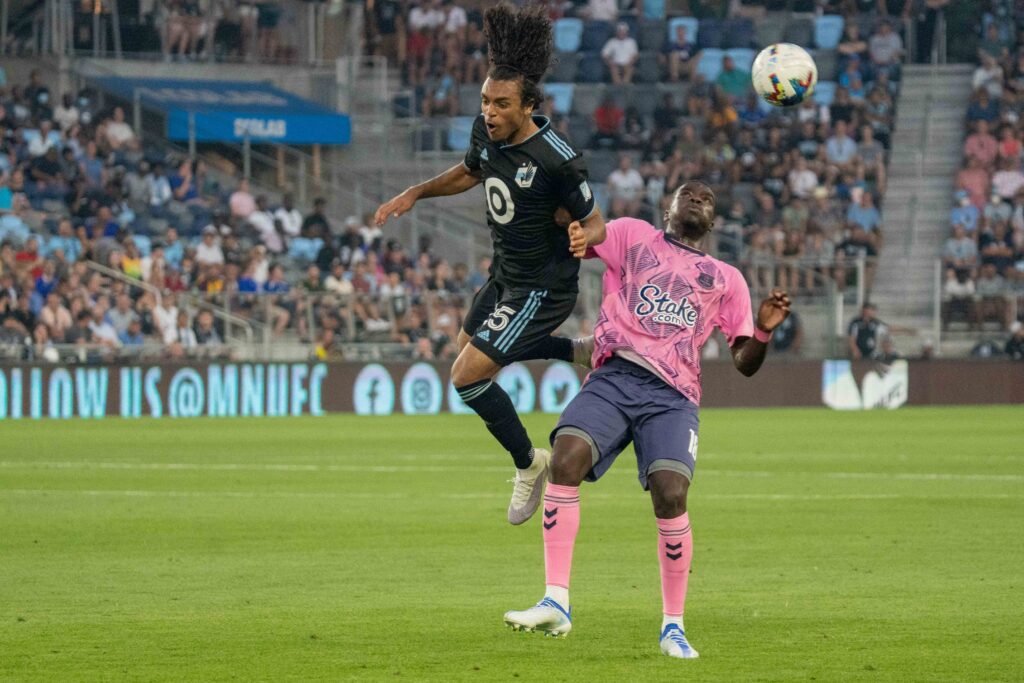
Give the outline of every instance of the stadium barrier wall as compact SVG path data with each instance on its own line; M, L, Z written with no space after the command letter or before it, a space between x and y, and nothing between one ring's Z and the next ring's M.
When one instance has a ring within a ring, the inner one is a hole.
M141 364L98 366L25 365L0 367L0 420L128 417L169 417L173 418L318 415L353 412L361 415L470 413L449 384L448 363L261 363L197 362L185 364ZM886 367L873 362L822 361L768 362L754 378L744 378L727 362L707 362L703 369L703 407L785 407L892 408L901 405L1024 404L1024 362L951 360L904 363ZM497 378L521 412L559 413L578 391L585 373L565 363L533 362L507 367Z

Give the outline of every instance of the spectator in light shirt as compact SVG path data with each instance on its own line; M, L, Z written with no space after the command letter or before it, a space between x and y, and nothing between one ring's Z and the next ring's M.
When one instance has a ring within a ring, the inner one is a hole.
M303 221L303 216L294 206L294 201L292 193L287 193L282 198L282 206L277 209L274 214L275 220L279 222L284 233L290 237L296 237L300 234Z
M621 21L616 27L616 34L608 40L602 49L601 55L609 69L613 84L619 85L632 83L635 64L639 56L639 49L635 39L629 35L629 26Z

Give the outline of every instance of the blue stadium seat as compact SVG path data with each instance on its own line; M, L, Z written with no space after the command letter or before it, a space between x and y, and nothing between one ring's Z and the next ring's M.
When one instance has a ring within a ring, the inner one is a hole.
M582 55L580 61L577 77L577 82L590 83L602 83L607 79L606 70L606 66L599 53L591 52Z
M320 238L311 238L295 237L289 243L288 256L296 261L305 262L314 261L323 245L323 240Z
M476 117L470 116L465 116L463 117L451 117L448 122L446 141L448 149L453 150L467 150L470 144L472 127Z
M723 47L723 26L721 21L717 19L704 19L700 21L697 41L698 47L702 49Z
M697 43L699 39L699 24L697 19L692 17L675 17L668 22L667 29L667 40L671 42L674 39L677 25L682 25L686 27L686 31L687 39L693 43Z
M609 208L609 203L610 195L605 184L606 178L598 178L594 177L591 186L594 197L595 205L598 206L603 214L607 215Z
M658 21L645 21L640 23L637 31L636 38L640 49L645 50L660 51L665 43L665 31L664 22Z
M554 109L558 114L565 115L569 115L572 109L573 96L574 92L574 84L570 83L544 83L543 88L546 96L553 101Z
M614 35L614 28L611 23L602 21L588 21L584 25L579 49L585 52L600 52L606 43Z
M138 249L141 256L145 257L150 255L151 251L151 238L145 235L133 234L132 240Z
M750 72L752 65L757 53L753 49L747 48L732 48L726 51L726 55L730 56L739 70Z
M840 15L822 15L815 18L814 31L814 40L815 46L821 49L828 49L832 50L836 49L842 37L844 28L844 18Z
M830 81L819 81L816 85L814 90L813 97L817 104L825 106L829 106L833 101L836 93L837 83Z
M566 53L572 53L579 50L583 33L583 29L584 25L582 20L577 18L562 18L554 22L553 32L554 34L554 44L556 51Z
M756 45L754 24L752 20L744 18L724 20L722 32L723 33L722 44L722 48L750 48Z
M662 20L665 16L665 0L644 0L643 5L643 14L646 19Z
M725 53L719 49L709 48L701 52L696 69L696 73L704 77L706 82L713 83L721 71L723 58Z

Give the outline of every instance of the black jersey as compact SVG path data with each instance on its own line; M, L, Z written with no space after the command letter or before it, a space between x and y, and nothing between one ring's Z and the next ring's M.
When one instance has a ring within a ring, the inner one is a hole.
M474 123L470 146L464 162L469 169L483 176L488 218L494 245L494 255L491 274L505 288L541 288L556 291L577 291L579 261L570 254L567 230L554 222L554 215L558 207L566 207L574 220L582 220L594 212L595 204L582 155L552 129L546 116L533 116L539 131L520 144L509 145L492 142L488 136L483 116L479 115Z

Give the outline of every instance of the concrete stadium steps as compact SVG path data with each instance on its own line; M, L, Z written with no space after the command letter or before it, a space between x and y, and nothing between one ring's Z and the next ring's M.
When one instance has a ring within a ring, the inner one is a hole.
M920 337L933 335L935 327L935 264L947 235L954 179L961 165L965 115L971 92L972 65L908 65L904 66L888 172L889 182L884 201L884 247L880 255L871 298L878 303L880 317L894 326L918 331Z

